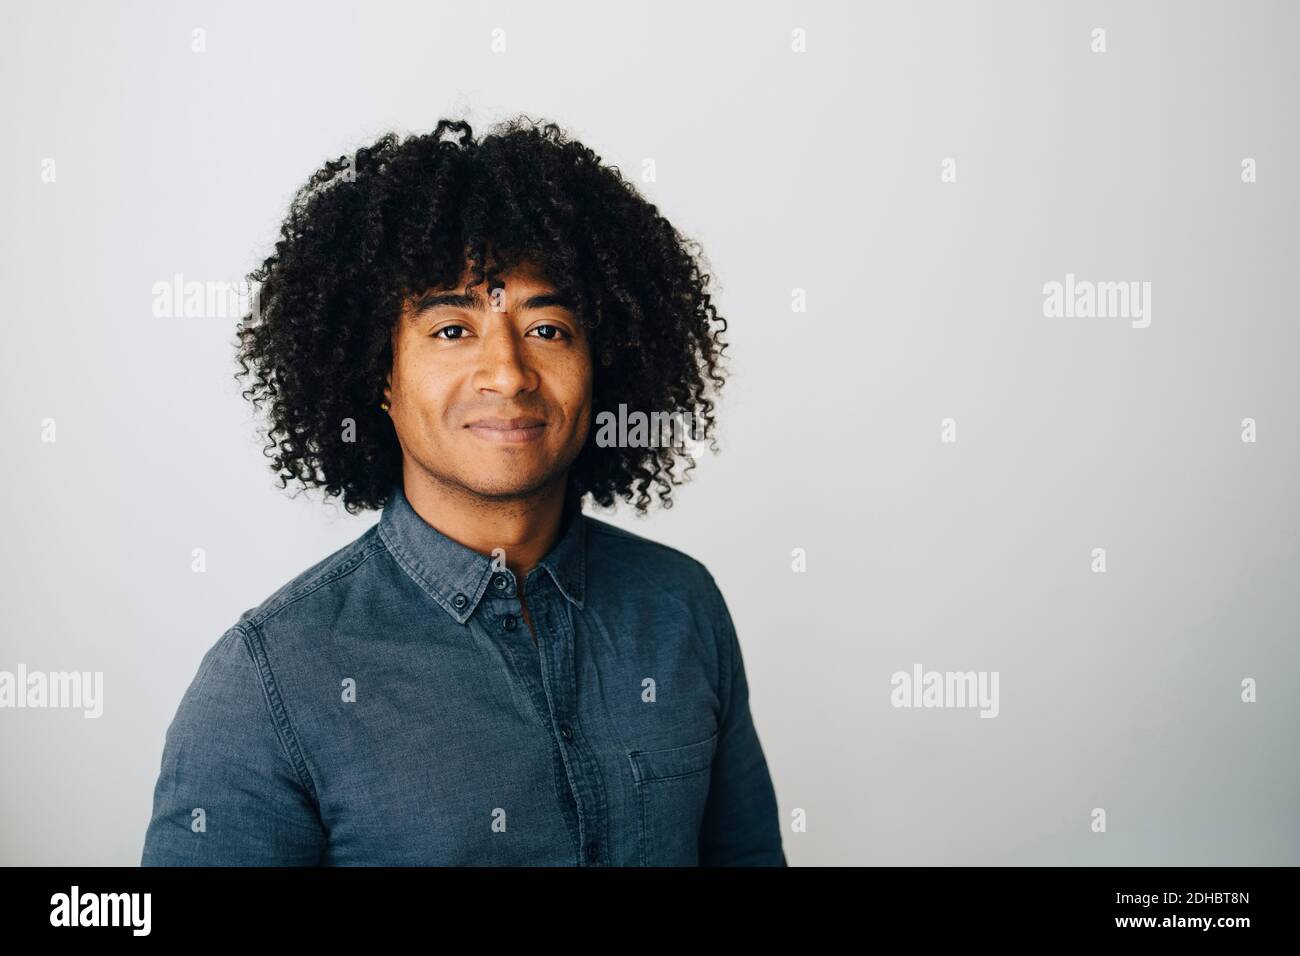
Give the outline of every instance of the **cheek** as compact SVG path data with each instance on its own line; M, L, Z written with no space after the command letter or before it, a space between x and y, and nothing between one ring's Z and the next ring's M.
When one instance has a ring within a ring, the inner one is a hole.
M401 381L402 397L410 410L426 420L435 420L441 417L454 395L450 385L457 378L455 369L445 368L421 355L420 350L413 348L399 358L398 371Z
M579 427L579 420L590 406L592 389L592 371L589 362L584 354L575 353L552 357L538 368L541 378L541 390L545 398L545 404L563 415L565 427L571 429Z
M572 374L581 384L566 396L565 404L568 418L573 428L576 432L582 433L589 428L592 415L592 384L589 370L579 369Z

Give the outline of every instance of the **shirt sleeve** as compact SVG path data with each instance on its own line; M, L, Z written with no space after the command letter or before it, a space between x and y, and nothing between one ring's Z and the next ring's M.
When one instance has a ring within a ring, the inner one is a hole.
M285 736L290 731L275 719L271 701L242 629L236 624L205 655L168 728L140 865L145 866L206 866L317 865L327 841L310 782L290 758Z
M714 607L714 623L722 666L722 719L700 837L700 862L701 866L747 865L786 866L777 802L767 763L750 713L748 685L741 650L726 602L710 576L709 586Z

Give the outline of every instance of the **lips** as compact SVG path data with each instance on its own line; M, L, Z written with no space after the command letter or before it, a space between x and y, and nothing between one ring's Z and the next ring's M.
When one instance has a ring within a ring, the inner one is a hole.
M534 417L519 417L510 419L494 418L486 418L470 423L468 427L475 428L481 427L502 430L512 430L536 426L545 424L544 420Z
M487 441L510 444L533 441L541 435L546 425L544 420L534 417L518 417L509 419L499 418L486 418L470 423L466 426L473 434Z

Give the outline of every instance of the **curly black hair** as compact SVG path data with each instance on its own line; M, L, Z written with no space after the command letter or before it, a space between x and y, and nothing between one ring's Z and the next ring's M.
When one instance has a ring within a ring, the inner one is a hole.
M592 418L625 402L627 409L689 416L716 452L710 385L722 389L725 321L712 303L700 244L683 236L619 172L556 125L518 115L476 140L467 121L440 120L432 133L401 138L391 132L349 156L325 163L294 195L273 252L248 278L256 287L254 305L238 328L238 379L253 378L241 395L257 409L270 402L265 449L283 489L291 479L341 498L348 513L382 508L401 473L401 452L391 420L378 406L392 361L391 334L406 299L432 288L451 288L471 263L471 287L529 261L571 297L590 343L594 374ZM594 426L569 473L569 494L611 508L619 496L645 514L654 484L662 507L672 507L671 492L695 466L692 456L681 447L599 447ZM678 457L686 461L683 477L673 473ZM345 437L344 420L355 421L354 433Z

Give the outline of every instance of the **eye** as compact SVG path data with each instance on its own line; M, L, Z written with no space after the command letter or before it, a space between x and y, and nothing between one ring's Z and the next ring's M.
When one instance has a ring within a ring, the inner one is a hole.
M454 330L458 330L462 332L468 331L464 326L458 325L449 325L441 328L434 332L431 337L440 338L444 338L444 340L457 340L464 337L462 335L448 336L444 336L443 333Z
M539 331L545 329L551 330L557 335L541 335L542 338L549 341L554 341L558 338L566 338L569 336L568 332L558 326L550 325L540 325L531 331Z

